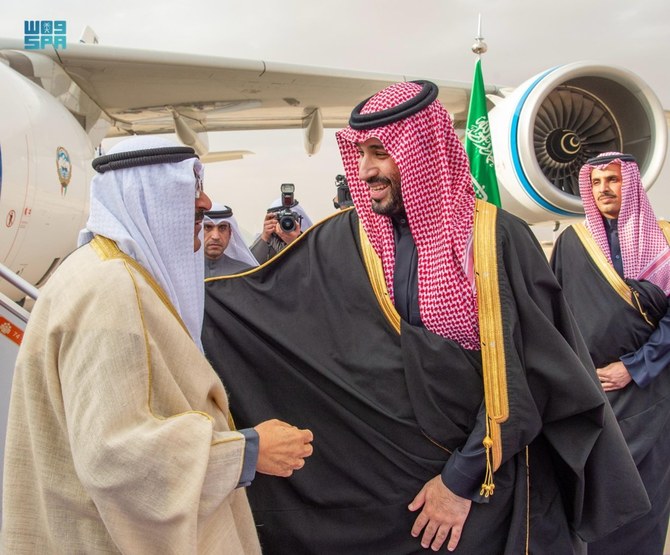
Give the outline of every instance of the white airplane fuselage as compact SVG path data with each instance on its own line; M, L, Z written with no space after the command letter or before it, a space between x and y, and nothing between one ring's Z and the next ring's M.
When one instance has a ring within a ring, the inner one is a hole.
M59 100L15 71L0 62L0 212L0 261L31 283L40 284L59 261L75 248L78 231L84 227L88 210L89 185L93 172L90 163L95 149L81 126ZM14 298L21 298L17 290L1 283L0 291Z

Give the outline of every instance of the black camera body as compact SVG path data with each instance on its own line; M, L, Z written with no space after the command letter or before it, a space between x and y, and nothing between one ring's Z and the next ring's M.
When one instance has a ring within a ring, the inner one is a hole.
M350 191L345 175L339 174L335 176L337 195L337 200L333 202L336 209L342 209L347 208L353 206L353 201L351 197Z
M298 213L290 209L298 204L294 197L295 187L293 184L286 183L281 185L280 189L281 193L281 205L278 207L270 209L271 212L275 212L280 228L285 232L293 232L302 219Z

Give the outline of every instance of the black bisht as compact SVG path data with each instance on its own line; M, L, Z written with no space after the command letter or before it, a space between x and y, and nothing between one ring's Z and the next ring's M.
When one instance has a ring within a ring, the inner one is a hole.
M342 212L312 228L273 260L248 274L207 281L203 339L206 353L229 391L232 416L240 429L274 417L314 431L314 455L289 480L257 475L248 493L265 553L364 554L374 553L401 554L426 552L409 532L416 516L406 508L425 483L440 473L451 452L464 444L475 422L483 396L480 353L403 322L399 334L387 320L371 287L359 242L359 223L354 211ZM495 475L496 491L487 503L473 503L457 553L521 553L529 545L532 553L570 553L570 526L587 540L601 535L648 510L648 502L616 423L597 382L574 324L540 248L525 224L500 210L497 225L498 256L511 416L503 426L503 463Z

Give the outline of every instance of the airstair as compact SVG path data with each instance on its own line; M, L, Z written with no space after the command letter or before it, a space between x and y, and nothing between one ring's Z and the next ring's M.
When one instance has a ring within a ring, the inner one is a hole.
M13 372L18 351L29 316L29 311L0 291L0 500L2 496L2 473L8 412ZM16 289L23 293L24 301L32 303L38 297L38 289L26 281L2 264L0 264L0 282L2 290ZM0 522L2 515L2 509L0 504Z

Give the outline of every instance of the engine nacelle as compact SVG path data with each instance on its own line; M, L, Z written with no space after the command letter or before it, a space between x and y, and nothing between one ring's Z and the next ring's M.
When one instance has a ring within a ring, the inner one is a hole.
M667 124L662 106L653 92L637 75L623 69L587 62L578 62L551 69L526 81L508 97L498 103L489 113L494 156L503 207L531 223L536 223L581 217L584 209L579 195L578 174L586 160L602 152L615 151L633 154L638 162L645 188L650 188L662 169L667 149Z

